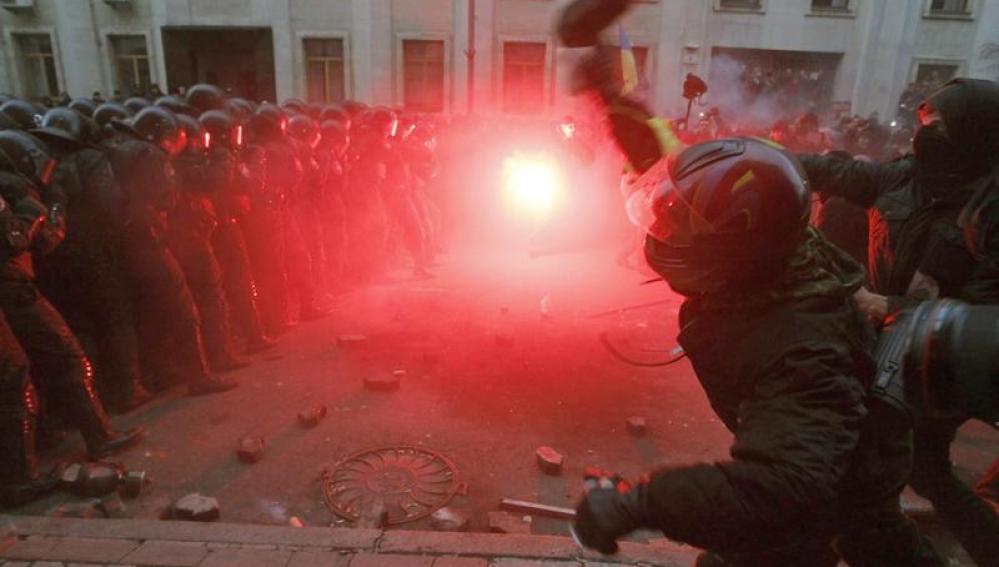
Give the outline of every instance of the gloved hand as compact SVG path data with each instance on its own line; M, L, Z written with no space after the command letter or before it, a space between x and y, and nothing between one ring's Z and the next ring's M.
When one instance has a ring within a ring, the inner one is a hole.
M579 544L608 555L618 552L617 538L627 534L641 526L640 521L640 505L631 485L618 474L594 468L588 467L584 473L586 494L578 506L576 518L572 527L572 534Z

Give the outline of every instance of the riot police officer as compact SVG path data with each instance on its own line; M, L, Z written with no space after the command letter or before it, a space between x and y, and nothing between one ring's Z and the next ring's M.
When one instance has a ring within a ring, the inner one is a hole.
M23 241L23 245L10 245L3 255L3 264L0 268L0 307L32 365L32 377L48 409L62 414L82 435L91 458L100 458L129 447L141 437L142 429L134 429L119 435L112 430L95 387L92 367L75 337L59 313L41 294L35 286L32 256L48 254L60 243L65 233L64 209L66 200L60 189L49 185L57 165L42 142L23 132L7 130L0 132L0 187L4 201L10 205L16 216L27 220L24 230L15 230L8 236Z
M186 135L174 116L162 108L145 108L133 118L134 135L129 139L123 139L115 147L112 162L116 176L128 199L125 254L136 305L140 346L143 362L159 388L174 382L187 383L190 395L198 395L225 391L237 386L234 382L210 374L203 345L198 312L179 264L167 245L165 216L175 206L177 199L173 168L169 159L184 149Z
M55 108L45 114L41 128L31 131L47 141L58 159L55 177L68 197L66 238L55 252L37 261L39 287L67 319L91 360L95 361L97 384L101 397L110 408L119 411L129 410L149 400L150 395L143 386L139 365L132 304L121 255L124 208L124 197L115 181L110 164L103 152L87 143L87 119L66 108Z

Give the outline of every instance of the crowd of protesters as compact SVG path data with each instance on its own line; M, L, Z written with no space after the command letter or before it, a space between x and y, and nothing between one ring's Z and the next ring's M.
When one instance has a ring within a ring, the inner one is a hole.
M434 197L440 123L436 118L358 103L312 104L292 98L279 105L235 98L216 86L201 83L180 94L106 101L67 97L50 105L9 97L0 98L0 436L4 457L0 472L0 505L19 505L54 487L54 479L35 470L36 430L42 443L69 428L82 433L90 459L109 456L141 440L142 431L115 432L107 415L139 407L158 392L182 384L190 395L215 394L238 386L226 373L249 365L248 355L272 349L291 326L329 314L332 295L350 286L364 285L397 268L411 269L415 277L430 277L440 245L441 214Z

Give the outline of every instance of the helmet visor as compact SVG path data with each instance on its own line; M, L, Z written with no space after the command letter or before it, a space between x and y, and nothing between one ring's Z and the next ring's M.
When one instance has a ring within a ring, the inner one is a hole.
M678 230L683 219L689 218L691 211L689 204L685 201L668 175L650 178L646 173L634 184L634 189L627 199L625 205L628 218L636 226L642 229L651 237L661 242L666 242L671 239L675 240L680 234L690 232Z

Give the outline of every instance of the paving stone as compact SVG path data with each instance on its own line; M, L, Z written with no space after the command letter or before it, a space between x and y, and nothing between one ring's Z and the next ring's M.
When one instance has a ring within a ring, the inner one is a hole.
M572 561L560 561L540 560L513 558L500 558L492 561L491 566L500 567L578 567L579 563Z
M263 458L265 445L263 437L257 436L247 436L240 439L239 445L237 451L237 455L242 462L250 464L258 462Z
M9 559L23 559L28 560L45 559L55 546L55 540L47 539L31 539L27 540L18 540L8 547L0 551L0 558Z
M365 377L364 384L368 390L386 392L397 390L400 386L402 376L398 376L393 373L392 375L376 375Z
M378 548L382 553L432 553L438 555L481 556L548 558L552 559L577 556L580 552L571 539L566 537L508 534L402 531L391 530L384 533Z
M287 567L347 567L354 554L344 554L333 551L299 551L293 553Z
M350 567L432 567L435 558L431 556L411 555L357 553L350 562Z
M52 561L38 561L31 564L31 567L65 567L64 563L60 562Z
M488 560L480 558L456 557L437 557L433 563L433 567L488 567Z
M0 563L3 567L29 567L31 563L24 561L5 561Z
M251 549L229 548L210 552L200 565L200 567L285 567L291 556L291 552L278 550L263 550Z
M217 520L220 516L219 505L216 498L202 495L198 493L191 493L181 498L175 502L172 508L172 517L179 520L196 521L204 522Z
M378 529L384 527L388 518L387 510L384 503L380 500L372 500L361 505L358 519L355 523L356 527L370 529Z
M646 435L648 431L647 420L643 417L631 417L626 422L626 428L629 434L636 437L642 437Z
M56 541L52 549L45 555L43 559L62 561L72 561L114 563L119 561L126 555L138 547L138 543L130 540L83 538L65 538Z
M499 511L492 511L488 513L489 532L508 534L531 534L531 524L523 520L522 516L515 515L507 512Z
M199 543L160 541L153 540L145 542L138 548L123 558L123 561L137 565L154 565L162 567L192 567L197 565L206 557L209 552L205 545Z
M553 448L548 446L541 446L536 451L536 457L538 465L545 474L556 476L561 474L565 459L564 456Z
M430 524L435 530L442 531L466 531L469 526L469 520L466 514L456 508L448 507L444 507L434 512L430 518Z

